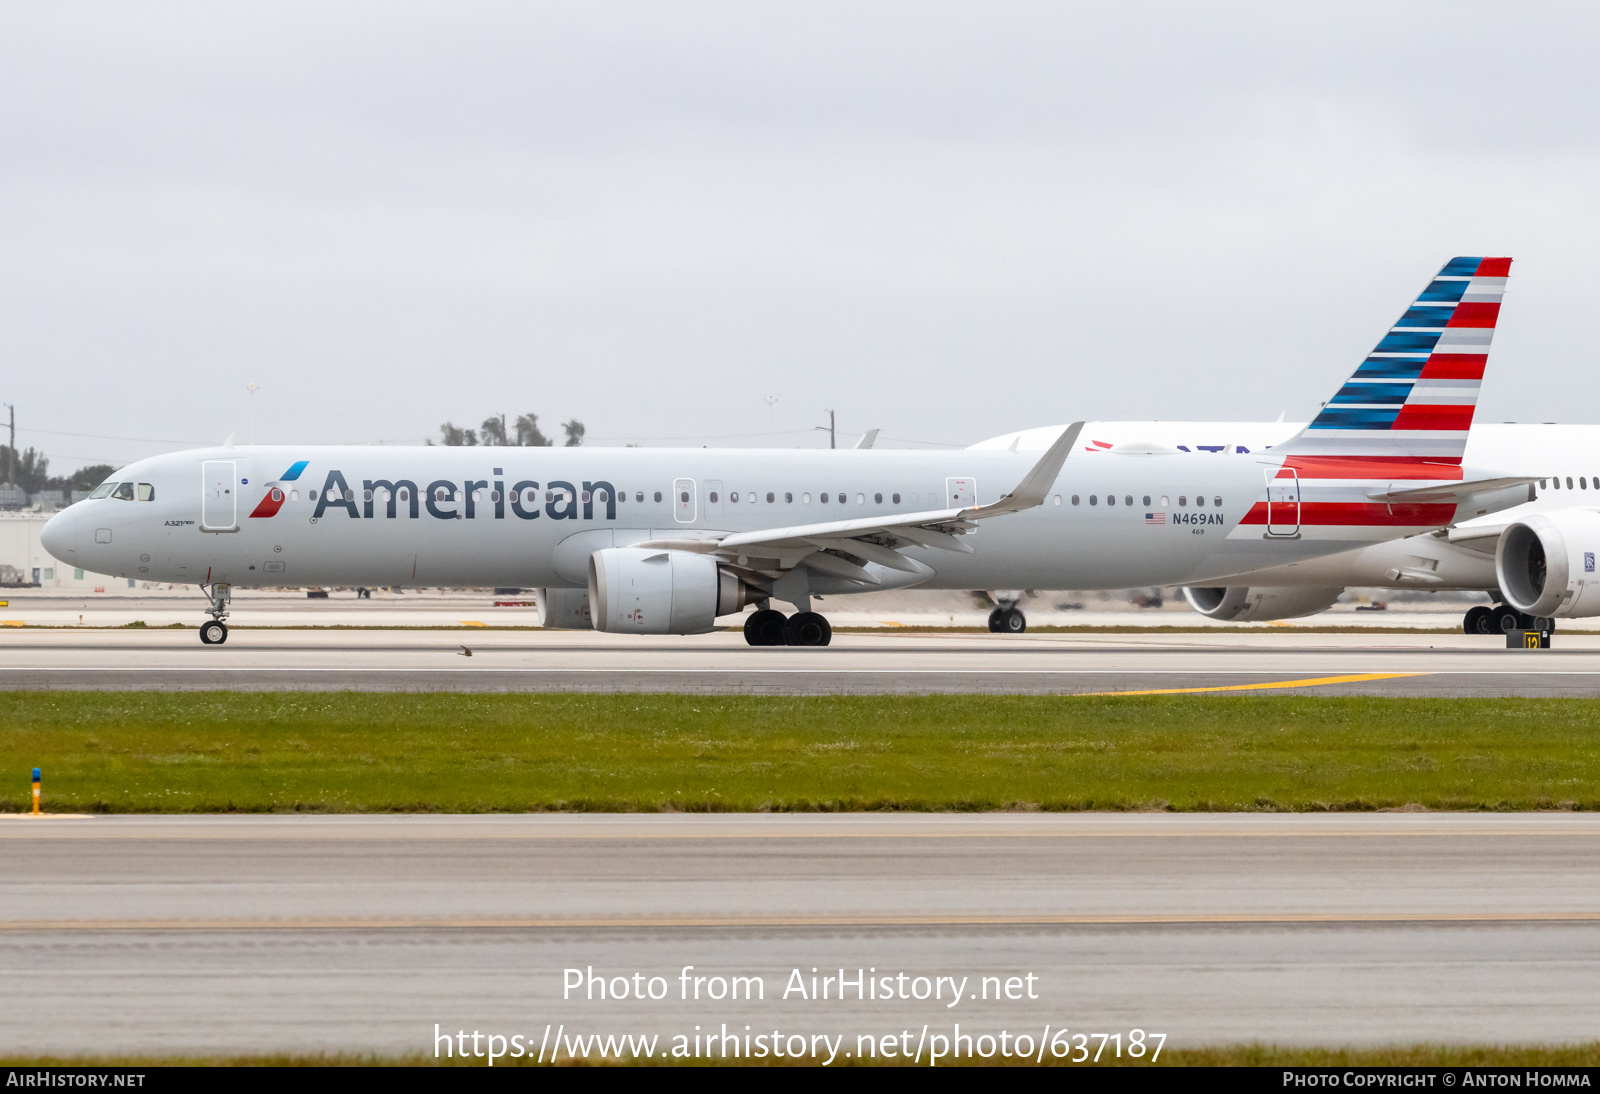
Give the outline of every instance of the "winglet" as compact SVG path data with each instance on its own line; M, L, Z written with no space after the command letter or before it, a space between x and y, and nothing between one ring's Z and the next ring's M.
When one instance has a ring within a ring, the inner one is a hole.
M1042 504L1056 480L1081 431L1086 423L1081 421L1071 424L1012 491L990 505L973 507L964 513L986 517L1024 510Z
M872 428L865 433L854 447L857 449L871 449L880 431L878 428Z

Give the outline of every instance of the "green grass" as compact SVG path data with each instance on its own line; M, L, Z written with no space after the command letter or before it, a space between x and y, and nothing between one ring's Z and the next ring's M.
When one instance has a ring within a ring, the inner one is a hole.
M1600 1067L1600 1041L1564 1045L1448 1045L1424 1044L1353 1048L1330 1048L1244 1044L1163 1051L1154 1066L1309 1067L1426 1067L1449 1068L1522 1067ZM388 1056L352 1054L316 1055L273 1054L252 1056L153 1056L41 1058L0 1057L0 1067L104 1067L124 1069L170 1066L268 1066L291 1067L407 1066L484 1066L483 1059L439 1059L423 1054ZM718 1060L570 1061L563 1059L559 1066L592 1066L605 1063L644 1066L719 1066ZM999 1059L944 1061L941 1066L1032 1066L1032 1061ZM815 1061L805 1058L796 1060L726 1060L733 1066L809 1066ZM880 1061L839 1059L833 1066L914 1066ZM1128 1059L1118 1061L1107 1059L1101 1065L1150 1066L1147 1062ZM532 1060L498 1060L497 1066L532 1066ZM1053 1059L1046 1053L1046 1063L1056 1066L1094 1066Z
M1089 810L1363 810L1418 805L1432 809L1520 810L1600 807L1600 708L1593 701L1171 696L1114 698L952 696L779 698L734 696L319 693L0 692L0 810L25 808L30 767L44 768L46 808L60 812L409 811Z

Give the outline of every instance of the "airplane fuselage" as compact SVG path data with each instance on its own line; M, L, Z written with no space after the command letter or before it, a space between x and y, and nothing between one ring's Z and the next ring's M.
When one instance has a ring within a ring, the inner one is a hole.
M64 563L99 572L154 581L252 586L302 585L583 587L592 551L648 540L756 530L992 502L1029 470L1037 453L970 449L957 452L378 447L230 447L177 453L132 463L113 478L134 484L134 499L97 498L75 504L52 521L45 546ZM1088 588L1195 583L1317 556L1442 522L1437 512L1393 516L1393 528L1329 529L1270 536L1257 518L1278 462L1261 453L1078 455L1068 459L1044 505L984 522L961 540L972 552L911 547L904 554L927 565L932 575L885 575L886 586ZM230 500L206 493L205 468L229 465L236 480ZM813 574L812 591L833 593L871 588Z

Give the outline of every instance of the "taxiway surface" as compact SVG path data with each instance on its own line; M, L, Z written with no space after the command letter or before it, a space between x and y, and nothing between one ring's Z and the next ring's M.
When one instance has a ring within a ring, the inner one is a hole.
M571 1033L671 1033L728 1026L858 1036L961 1025L968 1033L1052 1029L1165 1031L1172 1046L1247 1040L1330 1044L1422 1041L1560 1041L1592 1038L1600 1020L1600 818L1582 814L1456 815L1004 815L972 816L618 816L110 818L0 821L0 866L9 882L0 911L0 976L26 988L27 1004L9 1007L2 1039L8 1053L332 1051L432 1052L434 1027L518 1033L537 1042L547 1022ZM808 983L812 971L971 977L961 1001L782 998L796 968ZM563 970L592 968L598 975L662 977L671 992L662 1002L563 998ZM764 1000L679 1000L684 965L704 976L760 976ZM984 977L1030 976L1035 999L972 999Z
M1257 633L1032 633L1021 635L907 632L836 633L833 645L824 649L750 648L737 632L646 638L568 631L460 631L235 629L222 647L201 647L193 630L0 628L0 689L54 689L686 692L693 693L804 694L987 693L1042 694L1212 690L1222 693L1290 690L1303 693L1434 696L1600 696L1600 635L1557 635L1550 651L1506 650L1503 639L1462 635Z

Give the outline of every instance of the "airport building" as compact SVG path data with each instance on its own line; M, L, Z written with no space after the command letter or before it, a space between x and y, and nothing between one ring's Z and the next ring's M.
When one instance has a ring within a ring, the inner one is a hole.
M91 592L133 587L133 582L62 565L42 547L41 532L54 511L25 510L0 513L0 586L37 586L44 589Z

